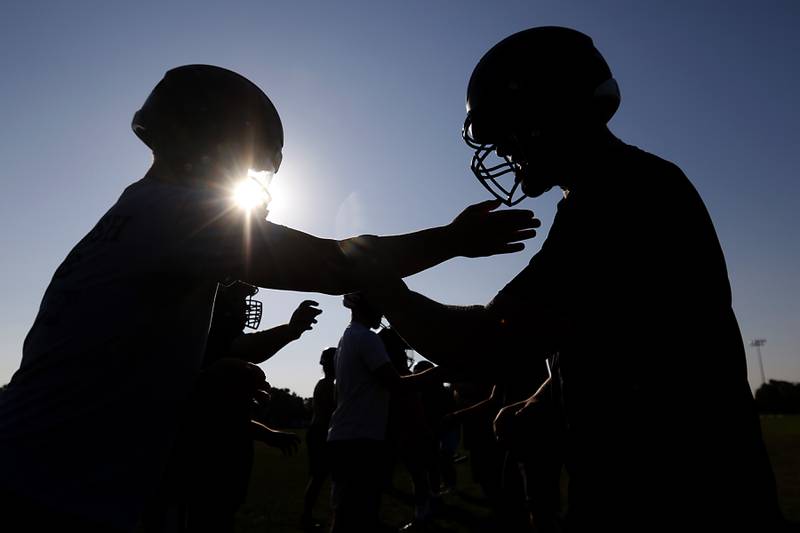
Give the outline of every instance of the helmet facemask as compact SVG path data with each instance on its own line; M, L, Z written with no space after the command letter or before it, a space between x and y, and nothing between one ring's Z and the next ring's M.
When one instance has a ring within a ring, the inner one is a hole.
M604 59L588 36L572 29L560 27L539 27L521 31L502 40L484 54L473 71L467 89L466 105L468 114L462 134L465 141L474 151L470 168L482 185L507 206L517 205L525 196L538 196L559 183L565 170L574 161L570 153L586 128L593 129L595 125L605 125L619 106L619 90Z
M217 306L221 306L220 310L225 313L222 317L240 332L242 328L257 329L261 321L263 308L262 302L253 298L259 291L258 287L237 280L220 284L215 302L215 314L218 313Z
M473 173L480 183L501 202L507 206L514 206L526 198L521 188L521 182L517 177L517 172L521 170L521 165L513 161L509 155L500 156L496 154L497 144L484 144L477 141L471 135L472 117L468 113L462 132L462 137L467 145L474 150L470 167ZM487 158L491 161L490 157L494 158L494 164L487 164Z
M262 302L253 298L254 294L258 292L258 288L254 286L255 292L247 297L245 303L245 322L244 327L255 330L259 327L261 321L263 309Z

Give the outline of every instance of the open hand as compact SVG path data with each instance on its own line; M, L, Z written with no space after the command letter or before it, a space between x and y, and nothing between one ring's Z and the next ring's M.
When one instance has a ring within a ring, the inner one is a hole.
M536 236L536 230L541 224L531 210L511 209L495 211L502 203L498 200L490 200L469 206L460 213L448 226L457 255L468 257L480 257L517 252L524 249L524 243L520 242Z
M320 303L310 300L306 300L301 302L292 315L290 319L289 324L296 332L299 335L308 330L312 330L313 324L317 323L316 317L322 313L322 310L317 307Z

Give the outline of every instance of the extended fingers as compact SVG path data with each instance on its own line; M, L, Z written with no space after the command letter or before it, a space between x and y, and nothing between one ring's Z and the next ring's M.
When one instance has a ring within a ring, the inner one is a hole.
M527 210L514 209L495 212L487 215L487 219L490 223L499 227L522 228L534 228L539 227L541 223L534 215L533 211Z
M500 200L495 199L493 200L488 200L474 204L468 206L467 210L474 211L488 212L497 209L501 204Z
M522 230L514 233L508 236L507 241L520 241L529 239L535 237L538 232L534 229L528 229L526 230Z
M517 242L515 243L510 243L501 245L497 247L490 251L489 255L495 255L508 254L518 252L525 249L524 243Z
M534 229L527 229L518 231L505 233L497 235L496 244L494 248L495 252L493 253L510 253L524 249L524 245L521 241L529 240L537 235L537 231Z

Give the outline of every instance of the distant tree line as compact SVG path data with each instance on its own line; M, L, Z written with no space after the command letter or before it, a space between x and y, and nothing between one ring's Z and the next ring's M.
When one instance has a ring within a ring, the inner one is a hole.
M778 380L769 380L769 382L764 384L756 391L755 396L756 402L759 412L770 414L795 414L800 413L800 383L795 383Z

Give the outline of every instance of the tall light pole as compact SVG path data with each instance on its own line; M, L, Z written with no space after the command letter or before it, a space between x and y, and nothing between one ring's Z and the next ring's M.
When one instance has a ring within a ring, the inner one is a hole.
M762 356L761 347L766 344L766 339L755 339L750 342L750 346L751 346L756 348L759 364L762 382L763 386L766 382L765 375Z

